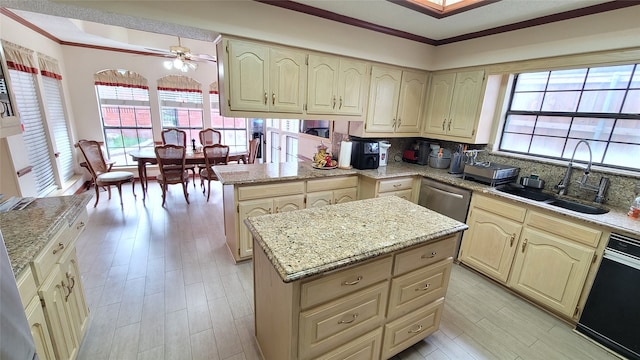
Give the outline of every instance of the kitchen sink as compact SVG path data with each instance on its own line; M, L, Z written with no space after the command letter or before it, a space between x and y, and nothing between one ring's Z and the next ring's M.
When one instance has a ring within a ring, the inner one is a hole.
M540 201L555 200L555 196L551 194L545 193L538 190L533 189L529 189L525 187L520 187L516 185L513 186L508 184L507 185L496 188L497 190L514 195L526 198L531 200Z
M582 213L596 215L601 214L605 214L609 212L609 210L604 208L583 204L578 202L561 199L555 199L555 200L548 202L548 204L562 208Z
M605 214L610 210L596 206L584 204L580 202L566 199L558 199L555 195L543 192L535 189L531 189L514 184L507 184L503 186L497 187L496 190L517 196L544 203L561 208L581 213L594 215Z

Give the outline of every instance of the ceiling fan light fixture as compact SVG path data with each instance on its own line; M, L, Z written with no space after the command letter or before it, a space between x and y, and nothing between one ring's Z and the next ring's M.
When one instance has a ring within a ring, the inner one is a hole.
M165 60L163 64L165 68L165 69L170 70L174 67L173 63L174 62L170 60L166 60L166 62Z
M177 69L179 69L183 67L184 63L184 61L180 58L175 58L173 62L173 66Z

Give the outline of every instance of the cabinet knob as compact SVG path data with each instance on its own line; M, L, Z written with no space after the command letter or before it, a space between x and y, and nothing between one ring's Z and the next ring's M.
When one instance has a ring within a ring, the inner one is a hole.
M60 251L62 251L65 247L65 245L62 242L58 243L58 244L57 248L53 250L53 253L54 255Z

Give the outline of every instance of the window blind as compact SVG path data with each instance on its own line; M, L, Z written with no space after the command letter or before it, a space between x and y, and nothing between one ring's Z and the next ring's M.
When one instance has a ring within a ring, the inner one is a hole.
M24 127L23 140L26 146L29 160L35 174L36 188L38 196L45 196L52 191L56 189L54 176L50 153L41 113L33 74L25 72L10 69L9 72L20 116L21 121Z
M49 120L49 125L53 132L53 138L56 144L56 148L59 154L58 158L60 175L63 181L68 181L74 175L73 160L73 154L67 124L63 107L63 103L60 90L60 83L57 79L43 76L42 78L44 89L44 100L48 110Z

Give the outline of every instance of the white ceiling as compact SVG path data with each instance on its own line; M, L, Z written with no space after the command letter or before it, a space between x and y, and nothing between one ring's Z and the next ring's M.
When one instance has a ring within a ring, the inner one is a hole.
M424 40L439 41L551 15L609 2L611 0L503 0L450 16L439 19L409 9L386 0L298 0L294 2L380 26L413 34ZM155 22L131 17L107 17L100 13L76 11L66 13L50 2L41 0L19 1L10 1L0 0L0 6L5 6L19 16L62 41L130 50L145 51L149 49L167 50L170 45L177 45L177 35L182 35L182 45L191 48L193 54L213 54L215 50L211 42L218 35L213 31L191 28L176 24ZM69 16L77 16L76 20L44 14L61 14ZM131 24L135 24L136 30L127 29ZM100 22L109 23L113 25L105 25ZM176 11L180 12L180 7L176 7ZM291 10L282 9L283 13Z

